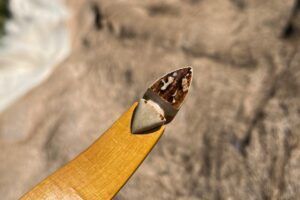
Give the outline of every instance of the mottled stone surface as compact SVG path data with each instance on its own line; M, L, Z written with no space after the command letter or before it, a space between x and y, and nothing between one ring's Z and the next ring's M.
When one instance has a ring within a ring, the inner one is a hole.
M162 98L163 101L168 103L175 109L179 110L185 98L188 93L192 80L192 68L188 67L187 68L183 68L169 73L167 74L163 77L157 80L150 88L152 92Z
M172 123L168 125L165 134L141 167L115 199L297 199L300 195L300 130L300 53L298 49L300 32L298 1L294 0L166 0L145 1L135 0L126 1L94 0L69 1L69 4L75 16L70 21L74 46L72 55L56 69L49 79L26 95L0 115L0 193L2 199L15 199L28 189L90 145L119 115L141 96L153 79L170 70L185 66L194 66L194 78L191 91L185 104Z

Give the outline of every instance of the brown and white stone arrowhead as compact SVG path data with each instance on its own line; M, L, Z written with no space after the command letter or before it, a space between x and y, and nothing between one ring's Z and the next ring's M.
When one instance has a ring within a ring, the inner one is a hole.
M142 133L149 130L159 127L166 123L172 121L175 116L180 108L189 90L191 84L192 78L192 67L186 67L171 72L162 77L153 83L148 89L139 103L135 111L132 121L132 133Z

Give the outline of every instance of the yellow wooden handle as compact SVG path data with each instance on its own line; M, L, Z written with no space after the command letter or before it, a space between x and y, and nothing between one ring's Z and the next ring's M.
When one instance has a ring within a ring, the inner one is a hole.
M132 107L117 120L95 143L73 160L51 175L44 180L21 198L24 200L48 200L63 199L80 200L84 199L88 200L111 199L122 187L142 162L164 132L164 125L158 130L144 134L132 134L130 129L133 112L138 103L135 103Z

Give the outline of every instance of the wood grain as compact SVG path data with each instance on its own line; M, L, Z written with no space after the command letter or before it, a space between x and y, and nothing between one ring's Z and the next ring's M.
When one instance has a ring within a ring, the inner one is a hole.
M22 200L41 199L75 199L73 200L82 199L92 200L107 199L111 199L118 192L138 167L148 154L164 132L164 126L158 130L144 134L132 134L130 128L132 116L137 103L136 103L125 113L91 146L76 158L48 177L21 198Z

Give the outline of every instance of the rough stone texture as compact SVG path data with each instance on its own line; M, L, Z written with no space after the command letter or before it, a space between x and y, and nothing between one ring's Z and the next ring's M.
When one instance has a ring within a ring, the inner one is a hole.
M168 126L165 134L148 158L115 199L298 199L300 195L300 134L300 54L298 50L300 34L299 13L299 3L295 0L167 0L93 1L89 0L73 1L69 0L69 4L74 14L69 24L73 32L74 47L72 55L58 67L49 79L29 93L0 115L0 193L2 199L15 199L50 173L71 159L88 146L126 109L143 94L144 90L153 80L169 70L188 65L194 66L194 78L190 95L174 121Z

